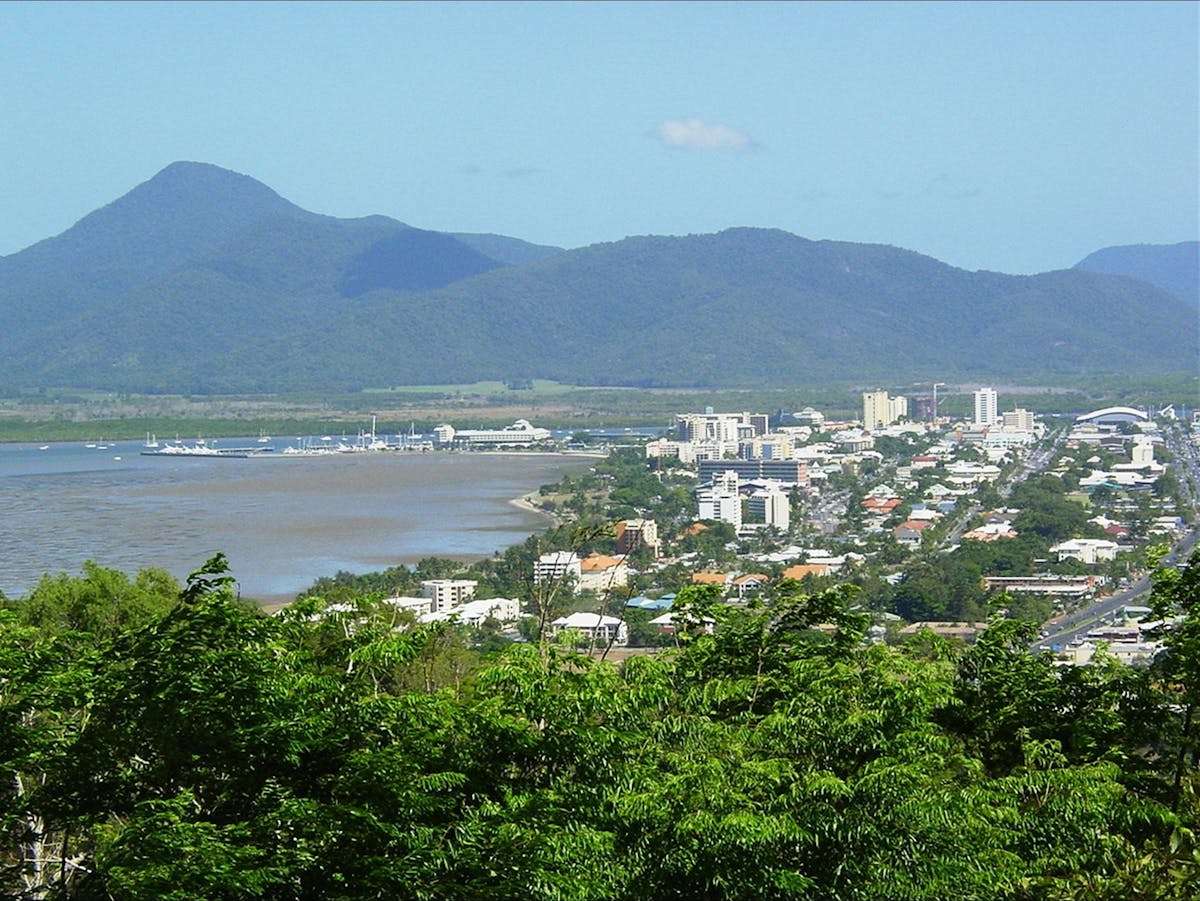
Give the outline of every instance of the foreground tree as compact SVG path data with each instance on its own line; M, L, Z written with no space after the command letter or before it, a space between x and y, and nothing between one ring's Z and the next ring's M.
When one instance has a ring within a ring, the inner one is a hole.
M11 897L81 899L627 899L929 899L1140 898L1174 900L1195 896L1195 760L1188 629L1172 632L1169 656L1145 680L1115 665L1064 674L1027 652L1028 626L999 621L966 653L928 636L902 649L864 643L866 624L850 586L813 592L786 583L768 605L731 607L704 586L680 591L677 609L678 648L615 665L545 643L513 645L494 658L470 657L444 626L416 626L368 598L333 608L314 596L271 618L237 602L219 557L194 574L167 613L90 646L72 632L43 632L9 615L0 621L0 765L4 766L5 890ZM1157 600L1193 612L1194 569L1163 577Z

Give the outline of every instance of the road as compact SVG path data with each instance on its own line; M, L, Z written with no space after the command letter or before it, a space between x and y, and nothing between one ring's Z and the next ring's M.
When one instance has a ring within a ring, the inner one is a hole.
M1151 582L1148 576L1143 576L1129 586L1110 596L1103 597L1081 610L1047 624L1049 634L1034 645L1035 649L1044 650L1059 646L1064 646L1075 640L1083 638L1100 620L1126 605L1130 604L1150 590ZM1161 565L1173 565L1186 561L1194 548L1197 538L1196 528L1194 527L1183 535L1163 560Z

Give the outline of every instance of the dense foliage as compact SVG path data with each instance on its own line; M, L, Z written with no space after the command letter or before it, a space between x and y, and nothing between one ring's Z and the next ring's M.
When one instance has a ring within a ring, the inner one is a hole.
M44 604L6 603L0 622L0 821L4 828L3 889L10 897L98 899L736 899L1185 899L1200 891L1197 819L1200 564L1160 573L1154 599L1161 612L1185 616L1160 660L1146 673L1107 665L1063 672L1028 652L1028 627L1000 621L964 653L927 634L902 649L863 643L866 624L846 587L808 595L795 582L768 607L725 607L708 587L689 587L680 592L678 648L613 665L545 643L518 644L492 657L473 656L453 641L452 627L399 625L368 599L330 610L315 596L271 617L237 603L216 557L162 610L143 606L125 623L70 614L73 598L119 582L98 567L84 574L85 586L40 586Z

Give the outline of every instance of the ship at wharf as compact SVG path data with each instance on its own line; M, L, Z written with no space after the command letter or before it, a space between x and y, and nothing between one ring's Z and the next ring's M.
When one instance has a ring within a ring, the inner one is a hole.
M141 455L146 456L225 458L242 459L270 455L274 453L273 447L255 446L220 448L198 443L194 445L187 445L180 443L170 443L158 448L141 450Z

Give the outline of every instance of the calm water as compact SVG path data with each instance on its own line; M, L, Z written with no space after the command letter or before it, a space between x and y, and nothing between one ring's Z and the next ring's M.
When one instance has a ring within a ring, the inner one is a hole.
M513 454L365 454L312 457L269 456L256 459L169 458L140 456L141 442L119 442L104 450L77 443L51 444L45 451L28 444L0 445L0 590L12 598L24 594L44 572L78 573L85 559L132 573L145 566L163 567L182 579L217 551L224 551L244 595L268 601L289 598L319 577L340 571L367 572L433 555L468 558L484 557L547 527L546 519L511 505L510 500L590 465L589 459ZM224 439L220 447L256 443Z

